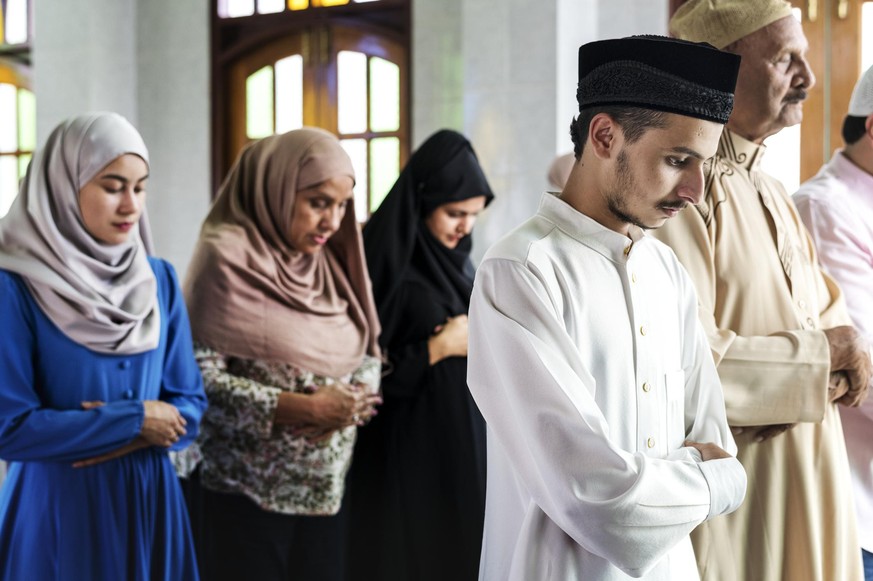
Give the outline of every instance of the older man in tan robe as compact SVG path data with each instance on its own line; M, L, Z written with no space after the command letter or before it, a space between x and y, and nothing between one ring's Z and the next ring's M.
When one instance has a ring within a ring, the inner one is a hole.
M689 0L671 19L672 34L688 40L704 41L742 55L734 108L713 161L704 169L705 193L703 204L682 213L655 234L671 246L694 280L699 296L700 312L722 380L729 423L736 428L738 456L749 476L746 503L733 514L703 523L692 536L703 581L859 581L863 579L842 427L834 404L858 405L866 394L871 365L866 345L851 325L839 288L818 266L815 251L782 184L760 170L764 138L801 121L803 99L815 80L805 58L807 42L789 4L781 0Z

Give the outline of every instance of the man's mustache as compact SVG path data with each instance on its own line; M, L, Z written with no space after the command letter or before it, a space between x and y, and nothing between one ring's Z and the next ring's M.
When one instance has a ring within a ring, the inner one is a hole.
M785 96L784 101L791 103L798 103L803 101L808 98L808 92L802 89L798 89L790 92Z

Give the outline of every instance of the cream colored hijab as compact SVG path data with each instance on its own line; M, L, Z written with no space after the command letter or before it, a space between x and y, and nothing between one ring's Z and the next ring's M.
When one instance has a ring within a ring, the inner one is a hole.
M94 113L74 117L60 124L50 135L44 148L36 152L16 198L7 214L0 222L0 268L20 274L35 300L49 319L70 339L94 351L113 354L141 353L158 347L160 331L160 315L157 306L157 286L154 274L147 260L147 249L143 239L150 240L144 216L126 243L108 246L92 237L85 228L79 205L79 190L115 159L129 153L137 155L148 163L148 152L140 135L126 119L114 113Z
M194 339L230 356L291 364L320 375L339 378L359 367L365 354L378 355L378 322L359 229L351 202L338 230L321 251L311 256L297 251L288 243L296 192L340 175L355 176L349 158L334 136L319 129L306 128L256 141L245 149L228 175L204 224L184 286Z

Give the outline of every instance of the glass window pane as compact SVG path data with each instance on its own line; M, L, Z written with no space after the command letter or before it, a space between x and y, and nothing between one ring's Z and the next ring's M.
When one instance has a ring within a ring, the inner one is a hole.
M5 41L9 44L19 44L27 42L28 36L28 28L27 23L28 13L26 0L7 0L6 4L5 23Z
M400 73L398 65L382 58L372 57L370 61L370 130L375 131L395 131L399 129L400 123Z
M0 83L0 152L17 152L18 146L17 113L16 114L17 88L13 85L4 83Z
M25 154L27 155L22 155L18 157L19 163L19 179L23 179L26 174L28 165L32 157L33 156L29 154Z
M255 11L255 0L221 0L219 7L219 16L232 18L237 17L253 15Z
M341 134L366 132L367 127L367 57L364 53L348 51L340 51L337 58L338 90L338 129Z
M309 8L309 0L288 0L288 8L291 10L304 10Z
M356 178L354 189L354 201L356 217L358 221L364 221L368 218L367 209L368 182L367 173L367 143L365 139L349 139L345 140L341 140L341 144L351 159Z
M283 133L303 126L303 60L301 55L293 55L275 62L276 105L276 133Z
M18 120L19 142L19 149L25 151L33 151L36 147L36 122L35 97L33 93L26 89L18 89Z
M800 181L801 125L796 125L784 129L764 141L767 147L766 154L762 159L761 169L780 180L790 194L799 189Z
M18 192L18 185L19 181L18 174L17 160L16 156L7 155L9 156L0 156L0 217L5 215Z
M246 118L247 136L252 139L262 138L273 134L273 66L266 66L249 76L246 81Z
M284 11L284 0L258 0L257 6L258 12L262 14L273 13L278 13Z
M399 138L394 137L372 139L370 143L370 159L371 163L370 186L371 197L370 202L370 212L375 212L395 182L399 174L400 146Z
M865 2L862 6L862 26L861 39L862 51L861 55L862 61L862 72L873 66L873 2Z

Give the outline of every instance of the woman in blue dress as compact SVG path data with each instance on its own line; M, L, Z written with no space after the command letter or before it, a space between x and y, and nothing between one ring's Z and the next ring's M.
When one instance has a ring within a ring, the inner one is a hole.
M199 421L207 403L194 357L185 305L174 271L167 262L148 256L149 236L144 218L148 155L140 135L123 117L107 113L78 116L60 124L33 158L18 196L0 225L0 458L9 462L8 474L0 493L0 580L189 580L198 578L185 503L167 451L184 448L197 434Z

